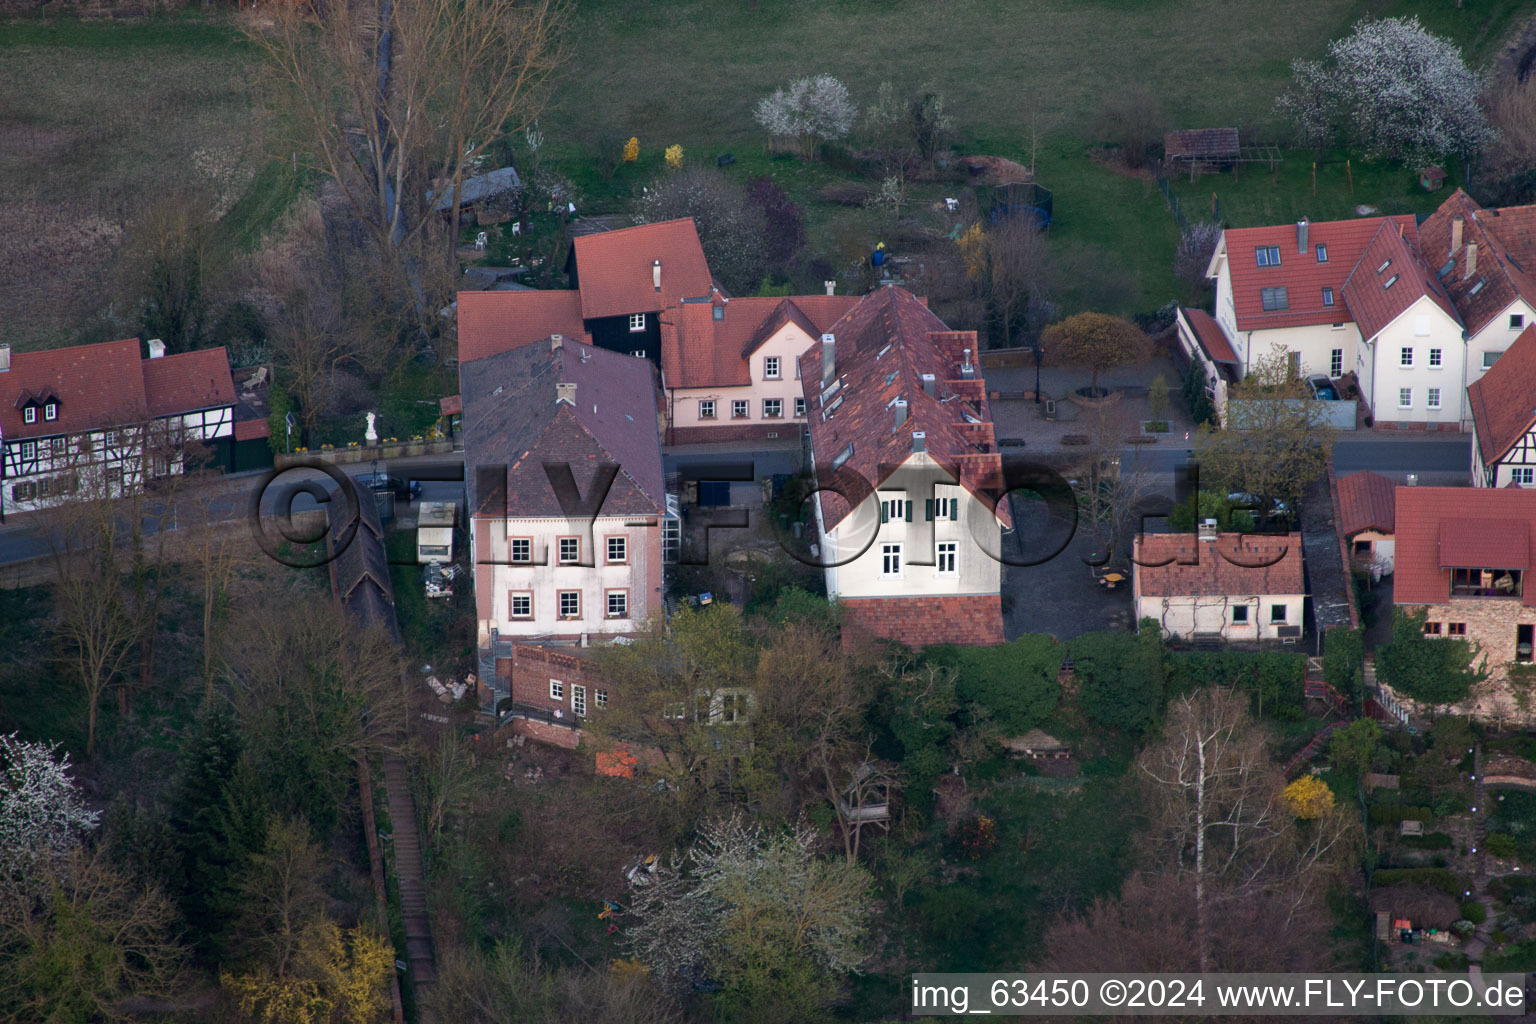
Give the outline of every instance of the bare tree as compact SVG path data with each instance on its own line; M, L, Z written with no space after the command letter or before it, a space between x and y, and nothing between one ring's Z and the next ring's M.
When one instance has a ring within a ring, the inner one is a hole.
M1096 126L1101 137L1117 147L1126 166L1133 168L1143 167L1152 159L1154 149L1162 140L1162 112L1157 99L1145 86L1135 85L1124 88L1108 97L1099 113Z
M1003 220L986 233L986 266L985 293L994 318L1003 330L1003 346L1012 344L1015 332L1020 327L1037 329L1049 315L1046 299L1050 253L1045 236L1029 218L1011 217Z
M1124 551L1137 514L1153 491L1151 475L1140 472L1139 447L1133 446L1129 466L1122 453L1127 446L1126 439L1140 433L1140 423L1122 403L1092 407L1085 418L1089 440L1084 459L1077 472L1079 508L1098 542L1099 549L1106 552Z
M264 61L272 108L292 134L291 149L339 186L354 214L370 236L383 269L405 292L423 331L431 325L415 261L428 259L422 240L435 216L425 194L433 178L447 179L455 209L464 175L487 150L536 117L545 85L565 58L561 36L566 12L562 0L482 0L399 3L395 0L341 0L321 6L279 4L266 9L263 21L252 20L249 35Z

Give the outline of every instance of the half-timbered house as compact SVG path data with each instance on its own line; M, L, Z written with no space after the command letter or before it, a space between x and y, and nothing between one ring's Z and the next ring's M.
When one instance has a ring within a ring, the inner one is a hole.
M227 357L223 347L167 356L159 340L148 342L149 358L142 356L138 338L97 344L15 354L0 345L0 446L3 450L3 506L6 513L46 508L79 491L113 497L128 493L149 478L183 472L190 447L232 443L236 397Z
M1480 487L1536 487L1536 325L1526 328L1487 372L1467 388L1473 427L1471 451L1473 485Z

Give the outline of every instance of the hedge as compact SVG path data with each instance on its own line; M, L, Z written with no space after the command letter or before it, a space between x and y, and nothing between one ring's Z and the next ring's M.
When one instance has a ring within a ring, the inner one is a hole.
M1441 868L1396 868L1376 870L1371 878L1373 885L1382 887L1401 884L1421 884L1439 889L1455 897L1460 897L1466 889L1451 870Z
M1461 903L1461 916L1475 925L1481 924L1486 921L1487 915L1486 907L1482 903L1475 901Z
M1167 656L1169 694L1180 694L1211 686L1238 686L1254 697L1258 712L1290 721L1302 717L1305 710L1304 682L1306 658L1302 654L1270 651L1256 652L1228 651L1179 651Z
M1447 850L1453 848L1454 844L1452 837L1442 832L1434 832L1419 836L1404 836L1399 840L1403 846L1413 849L1428 850Z
M1394 825L1406 820L1412 820L1427 823L1433 822L1433 814L1429 807L1394 804L1375 804L1368 807L1370 826Z

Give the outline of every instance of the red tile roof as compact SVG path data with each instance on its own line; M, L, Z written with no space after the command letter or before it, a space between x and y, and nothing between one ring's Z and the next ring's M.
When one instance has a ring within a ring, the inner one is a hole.
M236 441L245 441L263 439L270 437L270 422L264 418L248 420L237 420L234 425L234 437Z
M1396 481L1377 473L1366 471L1351 474L1338 479L1336 489L1340 510L1339 530L1346 539L1367 530L1390 534L1394 532Z
M750 354L784 325L793 321L813 340L859 302L856 296L738 297L728 299L715 291L705 300L685 300L661 314L661 350L664 381L668 388L731 386L750 385ZM722 307L722 319L714 320L714 308Z
M1398 487L1396 494L1396 509L1394 602L1401 605L1445 604L1450 598L1451 573L1446 560L1463 561L1473 557L1490 559L1487 568L1520 568L1502 563L1512 559L1528 561L1532 538L1536 530L1536 491L1521 489ZM1522 602L1528 607L1536 607L1536 586L1526 585ZM1477 550L1465 547L1459 538L1469 534Z
M1513 523L1499 519L1455 517L1441 519L1438 524L1439 568L1481 568L1530 569L1529 546L1529 529L1518 522Z
M1530 273L1536 270L1536 204L1516 207L1497 208L1487 211L1496 219L1485 222L1496 234L1510 256Z
M147 419L235 404L235 392L226 352L222 347L152 359L143 358L138 338L103 343L12 354L10 369L0 373L0 427L5 438L23 438L75 433L143 422ZM58 419L48 422L40 412L32 425L24 422L22 409L28 400L52 396L58 400Z
M1448 260L1452 266L1442 281L1471 335L1480 332L1519 297L1536 307L1536 280L1530 275L1536 268L1521 262L1504 243L1504 235L1516 239L1532 220L1527 208L1512 208L1507 211L1484 210L1460 188L1420 225L1418 246L1424 263L1437 272ZM1461 246L1454 252L1450 251L1455 219L1462 220ZM1476 274L1467 274L1469 246L1477 244ZM1510 243L1523 253L1530 250L1534 244L1524 239Z
M221 346L146 360L142 363L146 404L151 418L234 405L236 401L234 386L226 350Z
M1222 363L1239 364L1239 359L1217 321L1204 311L1196 309L1181 308L1192 330L1195 338L1207 356L1214 362Z
M864 297L826 332L835 335L836 392L823 392L821 345L812 345L800 359L815 466L819 477L830 482L833 464L845 465L875 489L913 454L913 432L924 431L926 452L942 469L997 512L999 520L1011 525L1007 504L997 504L1002 486L1002 463L996 446L984 382L978 373L971 379L962 378L963 349L970 348L973 367L980 353L975 332L952 332L917 298L899 287L884 287ZM830 491L819 493L825 529L831 530L851 511L847 503ZM908 419L897 428L891 404L899 397L908 403ZM935 378L935 395L924 392L923 375Z
M1468 397L1475 429L1475 435L1484 466L1488 466L1500 460L1536 423L1536 324L1527 327L1484 375L1468 387Z
M1351 316L1358 325L1362 339L1369 341L1426 295L1460 327L1459 318L1444 290L1431 272L1424 267L1410 242L1413 230L1401 224L1383 221L1346 281L1342 294Z
M1135 592L1138 596L1155 597L1304 595L1302 539L1298 532L1283 536L1227 533L1203 542L1192 534L1150 534L1137 536L1134 556ZM1167 565L1145 565L1170 559Z
M575 290L526 290L502 292L459 292L457 298L459 357L461 363L483 358L559 334L578 342L590 341L582 321L580 296Z
M580 290L581 316L588 319L661 311L685 298L708 296L712 280L692 217L576 237L573 243L577 286ZM661 260L661 287L658 291L653 284L653 260Z
M1238 157L1240 149L1238 128L1218 128L1173 131L1165 134L1165 156L1169 159L1221 160Z
M1350 318L1342 292L1344 283L1384 221L1401 225L1410 233L1415 229L1413 216L1308 223L1307 252L1298 252L1296 224L1225 230L1224 240L1231 276L1238 331L1342 322ZM1261 289L1269 287L1287 288L1287 310L1267 311L1262 308ZM1255 249L1274 245L1280 249L1281 264L1276 267L1257 267ZM1333 288L1334 306L1323 305L1323 287ZM1325 245L1328 257L1326 263L1316 261L1316 246Z

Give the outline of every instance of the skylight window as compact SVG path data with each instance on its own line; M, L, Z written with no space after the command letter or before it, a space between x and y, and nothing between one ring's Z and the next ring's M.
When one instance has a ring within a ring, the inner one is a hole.
M832 468L834 471L842 467L851 458L854 453L854 446L850 443L841 453L832 460Z
M1478 294L1486 284L1486 278L1480 278L1470 289L1468 293L1471 296Z
M1384 290L1389 289L1399 280L1400 275L1394 274L1384 282L1383 286Z
M1376 270L1378 275L1391 266L1391 259L1389 258L1381 264Z
M1454 269L1455 265L1454 258L1447 260L1445 264L1441 266L1436 275L1443 281Z

